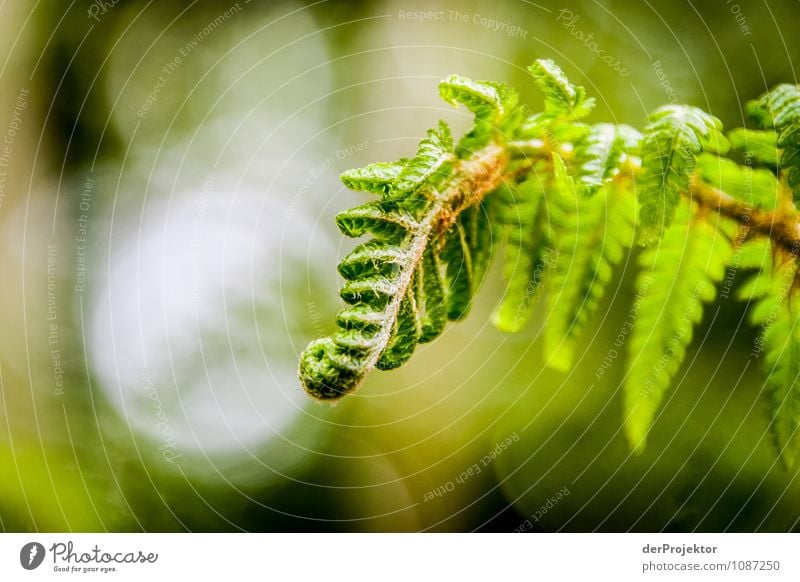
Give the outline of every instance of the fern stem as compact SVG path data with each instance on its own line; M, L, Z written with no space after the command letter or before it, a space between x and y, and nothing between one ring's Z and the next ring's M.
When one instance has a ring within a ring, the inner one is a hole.
M701 180L697 175L693 174L690 179L688 189L681 192L688 199L696 203L702 208L735 221L749 233L755 233L766 237L791 254L800 258L800 222L796 213L780 209L772 212L758 208L753 205L735 198L729 194ZM620 173L617 179L631 178L635 180L642 170L641 165L631 158L627 164L624 172Z
M742 227L767 237L787 251L796 256L800 256L800 225L795 214L788 214L780 211L772 212L756 208L750 204L736 199L723 191L701 181L694 175L690 182L690 186L686 194L689 199L699 204L701 208L709 210L738 222Z
M395 319L413 278L415 269L422 259L425 250L435 233L444 233L449 229L463 211L481 202L487 194L497 189L506 178L504 172L508 163L508 157L504 148L495 144L490 144L458 164L444 191L440 194L423 220L415 229L415 233L409 247L408 260L398 282L397 291L385 311L387 318ZM391 336L391 327L387 326L376 346L374 355L370 359L365 369L369 370L375 365Z
M450 184L442 197L447 211L440 214L439 219L448 218L454 220L464 210L481 202L487 194L497 189L507 177L505 172L509 159L505 149L499 145L490 144L462 162L457 166L454 179Z

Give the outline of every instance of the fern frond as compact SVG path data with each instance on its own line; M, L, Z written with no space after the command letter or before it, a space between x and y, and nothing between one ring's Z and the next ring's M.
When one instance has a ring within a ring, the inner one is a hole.
M522 122L516 132L516 140L508 143L513 149L512 153L519 157L535 159L543 155L550 155L551 151L558 153L566 153L559 145L578 143L588 135L591 126L580 122L565 122L552 125L548 119L538 115L532 115Z
M741 166L733 161L710 154L703 153L697 158L696 173L701 180L739 200L749 203L754 207L773 211L777 206L779 199L780 187L779 183L771 171L764 169L754 169L749 166Z
M565 200L572 202L578 198L579 194L575 179L569 174L566 165L561 157L557 152L552 154L554 192L559 196L556 197L558 201Z
M518 99L517 93L504 85L486 81L475 81L460 75L451 75L439 84L440 97L446 102L454 106L463 105L472 111L478 119L495 122L508 111L517 105Z
M495 326L508 333L518 333L528 321L547 277L556 265L569 261L575 249L570 247L568 229L578 226L569 217L577 218L576 209L584 208L588 222L599 207L580 203L578 187L560 156L552 153L552 179L543 184L545 170L543 166L523 183L506 193L508 234L504 270L507 288L502 301L493 318ZM577 306L565 306L563 310L565 315L574 307L576 320L556 332L570 335L564 349L568 350L584 322L581 311L584 302ZM586 269L597 267L599 288L586 291L590 296L586 306L590 313L602 293L600 281L606 279L606 271L610 272L610 265L602 261ZM558 230L566 230L562 245L558 246ZM615 255L612 244L609 248L609 258Z
M576 175L581 188L582 195L591 196L597 192L606 181L618 173L622 164L637 148L641 139L641 134L630 126L601 123L592 126L587 134L576 143L575 154Z
M438 175L441 179L448 174L450 169L449 164L455 160L455 156L453 152L453 141L448 126L441 120L437 129L428 131L427 137L420 142L417 152L414 158L405 164L402 170L396 178L394 187L398 192L408 193L413 192L422 185L435 186L431 181Z
M797 117L798 98L800 98L800 86L788 84L780 84L753 101L748 102L746 109L749 116L763 129L774 128L778 130L794 122Z
M739 298L751 304L750 322L761 328L761 334L753 352L764 352L763 367L766 376L765 385L769 408L770 430L775 448L783 462L789 468L793 467L800 452L800 322L797 317L800 304L793 292L797 284L798 271L797 258L774 255L767 239L756 239L745 244L747 253L742 253L743 267L759 269L739 290Z
M702 319L703 303L713 300L716 295L715 283L721 280L732 253L732 243L722 232L697 213L690 214L689 204L683 203L675 220L658 244L645 250L638 260L642 270L637 280L638 315L630 338L628 367L624 390L625 428L627 437L634 450L641 451L644 447L647 435L666 391L684 359L687 347L691 341L694 327Z
M681 192L687 190L690 177L694 169L696 156L705 148L724 149L721 145L724 139L719 133L722 126L720 121L699 109L689 106L669 105L657 109L649 118L641 148L643 175L637 186L640 202L640 241L644 246L656 242L671 223L680 199Z
M543 116L551 120L576 120L584 117L590 113L595 104L595 98L587 98L585 90L582 86L577 86L571 83L561 69L551 59L538 59L528 69L545 98L545 104Z
M593 198L576 200L572 205L553 205L552 218L556 235L556 262L550 282L544 344L546 363L553 368L565 372L572 366L577 342L598 308L600 300L612 275L613 267L619 263L635 240L636 200L630 193L611 183L606 185Z
M739 291L750 303L751 321L763 328L757 349L763 351L772 438L786 464L791 465L800 450L800 310L798 261L800 252L800 86L782 84L748 105L748 112L761 129L733 129L726 140L718 119L692 106L669 105L652 112L643 136L633 128L602 123L591 125L582 121L595 104L551 60L537 60L529 70L544 95L544 111L530 115L513 89L503 84L452 75L439 84L440 95L450 104L467 107L475 116L474 126L456 144L443 121L422 140L414 157L348 171L341 178L350 189L378 194L376 199L339 214L335 220L346 237L367 237L339 263L345 307L336 316L337 332L310 344L301 357L300 377L308 393L322 399L335 399L355 389L371 369L392 370L410 359L417 345L440 336L448 322L466 316L499 240L505 240L503 272L507 290L492 319L497 327L508 332L518 332L528 320L545 283L548 287L544 347L547 365L566 372L574 363L579 339L593 319L613 271L636 239L649 248L641 252L624 390L625 432L633 450L641 451L669 386L681 365L704 310L729 264L757 272Z
M741 152L745 160L749 160L751 164L753 163L774 168L778 165L780 155L777 143L777 135L775 131L769 130L753 130L742 128L735 128L728 133L728 138L731 144L732 149Z
M778 134L778 147L783 148L780 158L780 166L788 172L787 182L791 188L795 204L800 204L800 88L796 85L782 84L769 91L760 98L749 103L747 109L749 115L764 129L774 128Z
M370 164L362 168L353 169L343 173L340 178L347 187L353 190L385 195L391 194L398 177L405 167L408 161L403 159L395 162L381 162Z
M493 225L497 222L497 195L493 195L486 198L478 205L473 206L464 211L459 218L459 223L462 229L471 258L472 275L476 285L481 283L492 259L494 249L497 243Z
M353 307L343 310L336 319L340 330L330 337L313 342L301 356L300 377L308 392L321 399L337 398L356 388L371 368L390 369L398 367L411 356L417 343L430 341L441 333L447 321L463 318L488 266L494 244L492 224L495 209L487 195L502 185L508 158L504 148L496 144L512 136L523 119L525 111L518 106L518 94L506 85L451 75L440 84L440 94L448 103L466 105L475 115L475 124L454 150L450 130L443 121L422 140L413 159L377 164L343 173L343 182L356 189L382 194L382 199L337 215L337 225L346 236L372 235L373 239L355 248L342 262L338 270L346 281L339 295Z
M451 75L439 84L440 95L444 101L454 106L463 105L475 114L475 122L473 128L460 140L457 150L461 154L474 151L484 146L497 134L511 136L524 117L524 108L519 107L518 92L504 84L487 81L474 81L461 75Z
M766 383L769 406L770 425L774 446L787 468L793 468L800 450L800 326L797 321L796 312L798 306L795 302L794 312L785 304L778 309L773 321L763 332L762 341L766 350L762 368L767 376Z
M529 319L544 283L545 277L555 259L550 226L549 207L542 176L533 175L516 187L503 189L501 218L507 226L507 235L503 272L506 283L506 290L500 305L493 315L493 323L500 330L510 333L519 332Z
M398 367L410 358L419 342L430 341L441 333L447 319L458 319L466 313L492 249L491 233L487 239L488 204L483 203L484 196L501 185L506 156L502 148L492 144L465 160L460 160L453 151L453 143L447 126L441 123L421 142L414 158L393 164L371 165L364 169L346 172L343 179L361 188L383 194L382 199L340 213L336 221L344 235L354 237L372 235L372 239L355 247L340 263L339 272L346 281L339 295L349 306L337 315L338 331L331 336L313 342L301 356L300 377L307 391L321 400L336 398L355 389L371 368L386 370Z

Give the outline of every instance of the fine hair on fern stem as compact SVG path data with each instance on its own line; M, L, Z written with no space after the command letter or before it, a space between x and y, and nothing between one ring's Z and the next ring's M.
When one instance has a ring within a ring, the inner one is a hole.
M345 282L340 294L347 305L336 317L338 331L309 345L300 358L300 378L306 390L317 399L334 400L356 389L372 369L392 370L408 361L418 343L429 342L441 334L447 321L465 317L493 255L501 255L507 290L492 318L497 328L513 334L526 326L538 296L546 297L548 316L544 331L545 363L565 373L575 365L583 332L588 329L616 265L633 252L640 270L636 283L636 313L629 339L624 391L624 429L633 451L642 451L666 393L684 359L695 328L729 268L753 273L737 292L749 306L751 323L760 327L771 433L780 458L790 467L800 446L800 328L797 324L800 244L800 88L783 84L747 105L751 127L724 131L720 120L693 106L672 104L655 109L641 133L628 125L584 122L595 104L582 87L572 84L552 60L538 60L528 69L544 97L544 107L536 112L519 103L517 92L504 84L452 75L440 83L440 96L450 104L466 106L474 115L474 126L455 144L444 121L429 132L412 158L370 165L341 175L347 187L377 195L378 199L339 214L336 223L347 237L371 236L344 258L338 268Z

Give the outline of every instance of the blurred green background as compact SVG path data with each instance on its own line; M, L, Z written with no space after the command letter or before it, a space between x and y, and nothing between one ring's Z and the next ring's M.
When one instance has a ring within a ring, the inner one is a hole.
M403 370L372 374L361 391L332 407L308 401L295 377L297 355L312 338L330 331L338 303L335 261L353 246L336 233L332 216L364 198L341 187L336 176L347 168L409 155L423 132L442 117L460 132L469 120L437 99L437 81L450 73L513 83L533 106L541 103L524 68L536 58L552 58L599 100L591 119L643 125L647 112L672 99L704 107L731 127L743 124L743 103L777 82L796 82L800 5L794 0L720 2L336 1L45 2L7 2L0 6L0 128L7 148L0 176L0 322L0 529L7 531L627 531L783 531L797 529L800 513L799 473L783 470L770 448L758 361L749 356L755 336L733 294L709 307L642 456L631 456L621 431L620 382L624 373L624 346L615 346L633 301L634 255L625 261L607 295L576 369L567 376L543 368L538 337L546 312L519 336L506 337L486 323L503 290L495 267L469 318L419 350Z

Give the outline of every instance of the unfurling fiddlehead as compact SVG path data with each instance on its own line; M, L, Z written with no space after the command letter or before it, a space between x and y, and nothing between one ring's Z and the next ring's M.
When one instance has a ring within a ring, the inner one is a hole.
M783 460L790 465L800 447L800 338L797 260L800 254L800 87L782 84L747 106L756 129L737 128L724 135L719 119L688 105L667 105L652 113L642 135L629 126L584 122L595 104L582 87L574 86L551 60L538 60L529 70L544 95L544 108L535 113L520 105L517 93L506 85L453 75L440 83L440 96L450 104L466 106L474 115L474 126L455 144L445 123L430 131L412 158L373 164L341 175L347 187L375 194L379 199L338 214L337 225L348 237L369 237L342 260L338 269L345 282L340 294L347 306L336 316L337 332L312 343L301 356L300 377L307 392L320 399L335 399L356 389L371 369L392 370L409 360L417 344L441 335L447 321L465 317L497 246L502 247L505 294L492 318L502 331L517 332L524 327L540 294L548 300L543 342L547 365L566 373L576 362L581 334L588 329L616 265L639 246L636 319L631 335L624 393L625 428L633 450L641 451L664 396L682 363L693 334L735 254L738 268L757 271L739 295L752 306L751 320L763 330L757 348L764 351L772 435Z
M396 368L409 359L417 343L430 341L441 333L446 321L463 318L490 258L492 241L488 204L482 203L488 194L501 186L509 157L498 142L516 114L516 93L498 84L476 83L460 77L452 77L441 84L442 95L450 102L463 103L476 114L476 128L460 143L457 154L448 128L443 122L422 141L414 158L391 163L379 163L345 173L342 178L349 187L381 195L381 199L342 213L336 219L341 232L350 237L372 235L372 239L356 247L338 266L346 282L340 295L349 306L337 315L338 331L330 337L312 343L302 355L300 374L305 387L314 396L324 399L336 398L355 389L372 367L386 370Z

